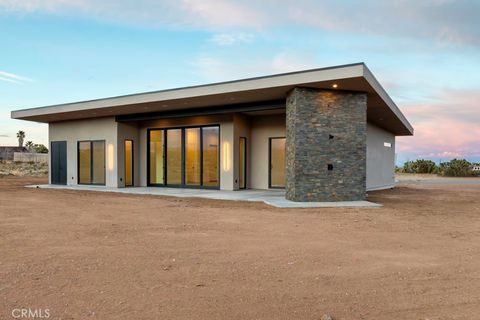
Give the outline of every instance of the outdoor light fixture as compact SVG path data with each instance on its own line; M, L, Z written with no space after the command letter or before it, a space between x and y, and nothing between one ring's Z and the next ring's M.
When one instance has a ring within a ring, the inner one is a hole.
M337 88L338 86L336 83L332 85L332 88Z
M230 157L230 143L228 142L224 142L223 145L223 170L227 172L230 171L231 160Z
M110 171L113 171L114 167L114 148L113 144L108 144L107 151L107 157L108 163L107 163L109 172Z

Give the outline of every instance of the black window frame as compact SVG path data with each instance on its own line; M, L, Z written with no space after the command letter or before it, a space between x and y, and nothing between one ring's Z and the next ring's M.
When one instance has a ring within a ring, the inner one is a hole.
M194 189L206 189L219 190L221 183L221 129L220 124L207 124L203 125L179 126L170 127L150 128L147 129L147 186L152 187L185 188ZM218 186L203 186L203 128L208 127L216 127L218 130L218 165L217 172L219 181ZM185 151L185 130L190 128L200 128L200 148L201 152L200 163L200 185L190 185L186 184L185 167L186 162ZM168 145L167 130L173 130L175 129L181 129L181 151L182 155L181 164L181 184L168 184L167 169L167 147ZM164 184L152 184L150 180L150 131L163 131L163 170Z
M92 185L105 186L106 184L106 177L107 179L106 172L107 170L106 165L107 151L107 147L106 140L78 140L77 143L77 184L80 185ZM81 142L89 142L90 144L90 176L91 182L93 179L93 143L96 142L103 142L104 144L104 159L103 163L104 171L103 169L104 177L104 183L81 183L80 180L80 156L79 147Z

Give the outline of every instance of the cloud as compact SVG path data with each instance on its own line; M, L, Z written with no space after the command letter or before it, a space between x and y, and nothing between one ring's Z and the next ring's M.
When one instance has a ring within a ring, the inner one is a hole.
M242 43L249 43L253 41L254 37L252 34L242 33L222 33L218 34L214 34L209 40L211 42L221 46L227 46Z
M10 136L7 134L0 134L0 137L4 138L8 138Z
M262 75L274 74L312 68L319 66L307 62L314 61L311 53L306 52L298 53L294 53L287 51L282 51L270 57L260 56L255 58L247 57L241 52L229 57L228 59L217 54L207 55L203 55L192 62L191 65L195 73L203 80L213 82L252 77Z
M52 14L66 14L77 15L120 23L137 24L156 27L193 28L215 31L219 29L237 30L299 26L329 31L403 38L403 37L433 41L448 45L467 45L480 46L480 29L478 25L478 13L480 9L480 1L472 0L427 0L423 1L411 0L386 1L380 0L352 1L342 1L326 0L322 1L308 0L257 1L251 0L165 0L161 1L143 0L24 0L0 0L0 7L10 12L20 12L24 13L41 12Z
M12 83L21 84L26 82L30 82L33 80L32 79L25 77L21 76L11 73L3 71L0 70L0 81L3 81Z
M397 152L409 158L430 158L434 159L459 158L476 158L480 157L480 108L480 90L446 90L426 103L402 106L402 109L415 128L415 137L398 137Z

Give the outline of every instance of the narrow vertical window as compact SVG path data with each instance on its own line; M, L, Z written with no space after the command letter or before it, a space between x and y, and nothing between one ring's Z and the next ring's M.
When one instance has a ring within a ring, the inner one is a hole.
M125 174L125 186L133 186L133 170L134 166L133 161L133 140L125 140L124 149L125 154L124 158Z
M246 189L246 160L247 162L246 155L246 138L244 137L240 137L239 144L239 188L242 189Z
M286 138L270 138L270 188L285 188L285 146Z

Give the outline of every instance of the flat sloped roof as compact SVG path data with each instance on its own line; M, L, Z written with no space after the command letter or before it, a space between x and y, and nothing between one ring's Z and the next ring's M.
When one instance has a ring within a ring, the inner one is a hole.
M11 112L11 118L47 123L52 122L110 116L115 116L179 110L234 105L285 99L288 92L295 87L306 87L323 89L357 91L367 93L367 117L369 121L397 135L413 135L413 128L405 117L364 63L353 64L292 72L210 84L163 90L85 101L18 110ZM333 83L338 87L333 89Z

